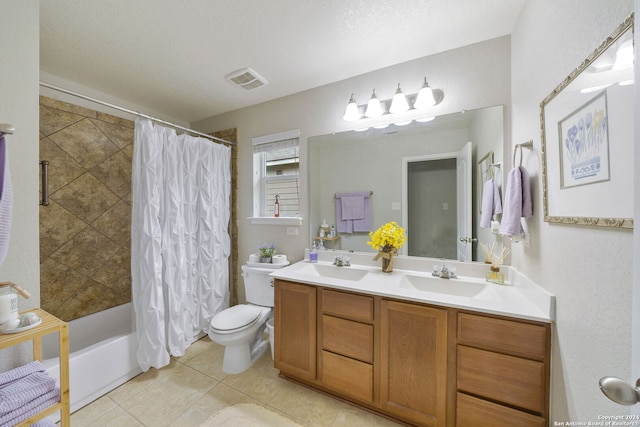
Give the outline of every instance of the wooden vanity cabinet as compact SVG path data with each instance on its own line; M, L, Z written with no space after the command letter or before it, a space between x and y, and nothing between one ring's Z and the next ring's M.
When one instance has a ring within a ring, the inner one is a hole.
M549 414L549 393L551 324L521 320L326 288L275 279L275 367L285 376L412 425L438 427L512 427L542 427L547 425Z
M523 427L541 427L546 425L549 411L550 339L550 324L531 322L460 312L457 323L457 384L456 425L462 427L491 425L496 427L517 425Z
M344 396L368 404L373 404L375 399L374 392L374 297L370 296L350 293L320 288L320 307L319 348L319 381L323 386Z
M316 379L317 356L316 337L317 329L316 312L317 298L317 287L280 280L276 280L274 293L275 309L274 307L275 337L274 366L282 372L304 380L312 381Z
M381 378L380 405L383 411L418 425L433 426L446 426L447 394L447 310L424 305L383 299L381 303L381 357L380 364Z

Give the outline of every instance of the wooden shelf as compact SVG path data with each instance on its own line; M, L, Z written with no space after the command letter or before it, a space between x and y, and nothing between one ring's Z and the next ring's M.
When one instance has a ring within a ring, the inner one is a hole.
M338 244L338 249L342 249L341 242L341 235L337 235L333 237L326 237L328 236L322 237L317 237L316 239L318 240L331 242L331 249L336 249L335 247L336 241Z
M60 361L59 365L60 373L60 401L17 425L19 427L28 426L46 417L59 410L61 419L60 425L64 427L70 427L69 374L68 327L67 323L61 320L41 309L27 310L36 314L42 319L42 323L38 326L23 332L12 334L6 334L0 335L0 350L28 341L33 341L33 360L42 361L42 337L49 334L55 333L59 333L60 355L59 353Z

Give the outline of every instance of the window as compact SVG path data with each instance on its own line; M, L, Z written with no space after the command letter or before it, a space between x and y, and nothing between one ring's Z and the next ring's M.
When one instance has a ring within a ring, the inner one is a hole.
M276 198L278 195L280 218L293 217L299 217L300 213L299 180L299 130L294 130L252 139L254 158L254 217L268 217L273 218Z

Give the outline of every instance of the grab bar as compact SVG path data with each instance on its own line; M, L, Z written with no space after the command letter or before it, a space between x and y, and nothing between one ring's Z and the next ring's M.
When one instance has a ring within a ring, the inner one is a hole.
M42 193L42 198L39 205L48 206L49 202L48 168L49 162L45 160L40 161L41 171Z

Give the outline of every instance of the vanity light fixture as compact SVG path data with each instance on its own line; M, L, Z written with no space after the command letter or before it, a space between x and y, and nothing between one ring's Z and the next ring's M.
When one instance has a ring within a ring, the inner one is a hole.
M406 97L402 91L400 87L400 83L398 83L398 87L392 99L390 108L389 109L389 113L394 114L400 113L409 110L409 105Z
M422 88L421 88L418 93L414 104L414 108L419 110L428 108L436 105L436 100L434 96L433 91L429 85L425 76L424 81Z
M365 128L391 124L402 126L410 123L414 120L424 122L432 120L432 115L430 108L440 103L444 99L444 94L440 89L432 90L425 76L421 89L416 93L408 95L404 94L399 83L392 99L379 100L375 88L367 105L358 106L352 93L344 113L343 120L351 122L362 122Z
M365 116L369 118L373 118L381 116L384 113L382 109L381 103L376 94L375 89L373 91L371 98L368 103L365 113Z
M346 121L354 121L359 120L361 116L353 94L352 93L348 104L346 108L344 113L343 118Z

